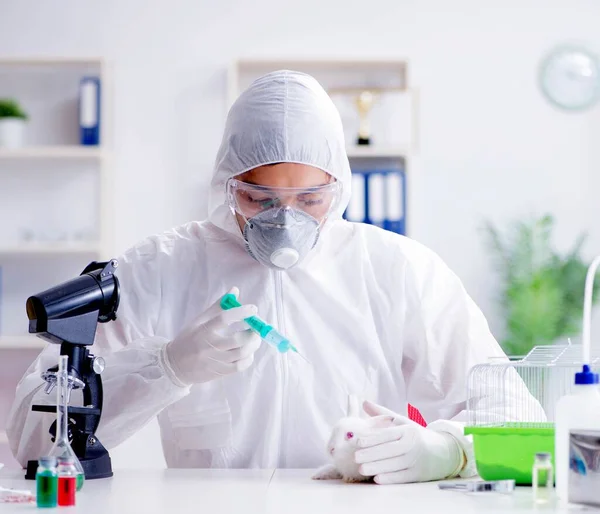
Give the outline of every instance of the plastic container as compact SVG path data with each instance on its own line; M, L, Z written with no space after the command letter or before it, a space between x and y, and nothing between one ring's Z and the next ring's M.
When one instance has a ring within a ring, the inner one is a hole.
M556 409L556 439L555 443L556 451L556 491L558 498L562 501L569 501L568 489L570 460L569 451L571 430L591 430L600 432L600 390L598 384L598 375L590 372L589 367L585 366L584 372L576 374L576 385L571 395L564 396L558 401ZM584 380L582 375L589 374L589 383L580 383Z
M561 397L557 403L555 419L556 429L556 464L555 468L556 480L556 492L558 499L562 502L569 501L570 440L571 430L587 430L600 431L600 398L599 375L591 370L591 322L593 287L594 281L600 262L600 256L596 256L587 270L584 295L582 342L582 358L583 364L581 372L575 374L574 380L575 386L571 394Z
M537 453L549 453L554 455L554 448L555 430L550 424L548 427L532 426L525 423L521 423L516 426L503 426L485 427L473 426L464 428L465 435L472 434L477 471L481 478L488 481L514 479L517 485L532 485L532 467Z

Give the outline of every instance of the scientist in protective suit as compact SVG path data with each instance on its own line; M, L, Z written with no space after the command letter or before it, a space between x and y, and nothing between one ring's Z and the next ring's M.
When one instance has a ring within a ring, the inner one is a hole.
M209 219L186 224L142 241L118 257L122 295L117 321L99 325L94 350L105 358L103 415L97 435L108 449L117 446L158 415L165 461L169 467L228 468L318 467L328 460L325 448L333 424L345 414L349 394L364 400L368 415L394 411L402 428L389 427L390 437L366 458L360 471L380 484L424 481L475 474L471 442L463 436L467 374L473 365L504 354L491 333L486 320L457 277L435 253L415 241L370 225L347 222L341 218L350 198L351 175L339 113L322 87L310 75L280 70L255 80L231 107L215 164L210 193ZM48 345L19 383L7 430L12 451L21 464L45 454L51 445L48 433L51 417L30 410L33 403L47 402L40 373L56 363L59 345ZM292 353L280 354L239 321L255 313L285 334L311 364ZM409 402L418 408L428 424L426 428L404 419ZM244 306L223 311L218 300L231 291Z

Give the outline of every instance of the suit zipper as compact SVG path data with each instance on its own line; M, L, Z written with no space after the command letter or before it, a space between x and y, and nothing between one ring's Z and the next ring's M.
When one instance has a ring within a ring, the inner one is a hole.
M286 460L285 451L287 444L287 434L285 429L285 425L287 417L287 404L286 400L288 385L288 361L287 353L280 353L279 358L282 379L281 394L281 420L280 437L278 457L278 467L284 468ZM275 290L276 312L278 329L284 336L286 332L285 325L285 320L283 300L282 271L274 271Z

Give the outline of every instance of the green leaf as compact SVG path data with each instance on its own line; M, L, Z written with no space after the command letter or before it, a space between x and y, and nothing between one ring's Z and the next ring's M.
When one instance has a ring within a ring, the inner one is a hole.
M585 234L578 236L570 252L564 256L559 255L552 247L552 234L555 219L549 214L539 218L512 223L505 236L488 221L485 225L487 236L487 245L494 258L503 283L499 300L505 317L506 335L501 344L508 354L522 355L530 351L534 346L550 344L562 338L578 335L581 330L585 281L589 265L579 256L586 238ZM600 290L600 284L597 280L594 285L594 304L598 299L597 294Z
M15 118L24 120L28 120L28 117L16 100L10 99L0 99L0 119L5 118Z

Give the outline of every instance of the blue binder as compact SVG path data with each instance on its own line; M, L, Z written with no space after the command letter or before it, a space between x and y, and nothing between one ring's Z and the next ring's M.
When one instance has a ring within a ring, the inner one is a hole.
M365 222L382 228L385 228L386 220L386 203L385 180L385 173L378 170L367 172L366 183L366 189L367 193L366 198L366 217Z
M359 172L352 173L352 194L345 212L344 213L344 218L353 222L364 222L367 215L366 208L367 204L366 193L367 195L366 186L366 174Z
M80 126L80 143L83 145L99 145L100 143L101 86L99 77L83 77L80 82L79 114Z
M406 235L406 177L403 170L390 170L386 172L386 214L384 226L385 229L399 234Z
M406 235L406 177L403 169L377 169L373 170L353 170L352 177L352 196L343 217L349 221L368 223L399 234Z
M0 267L0 336L2 333L2 328L3 308L2 295L3 291L2 274L2 267Z

